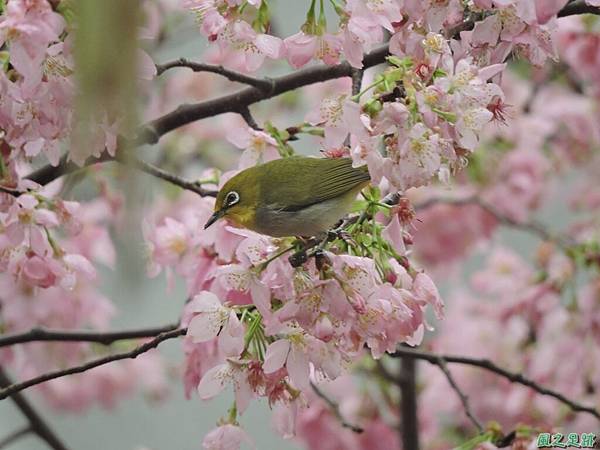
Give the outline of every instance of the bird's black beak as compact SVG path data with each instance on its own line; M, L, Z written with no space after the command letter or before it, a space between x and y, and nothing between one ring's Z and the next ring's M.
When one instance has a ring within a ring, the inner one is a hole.
M218 220L224 216L226 210L222 209L221 210L215 211L211 217L208 220L204 226L204 229L206 229Z

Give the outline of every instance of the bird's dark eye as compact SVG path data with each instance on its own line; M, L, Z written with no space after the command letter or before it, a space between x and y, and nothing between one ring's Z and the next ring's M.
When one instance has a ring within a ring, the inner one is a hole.
M240 196L239 198L239 194L235 191L230 191L226 196L224 202L224 206L229 207L234 205L239 202Z

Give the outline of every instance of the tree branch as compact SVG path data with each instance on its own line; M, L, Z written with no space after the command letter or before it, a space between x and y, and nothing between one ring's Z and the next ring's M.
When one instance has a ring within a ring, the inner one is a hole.
M421 211L438 204L446 204L454 206L474 205L478 206L496 219L499 223L537 235L544 240L554 242L565 251L577 244L566 236L557 235L552 233L542 224L534 221L526 222L518 221L507 216L477 196L470 196L463 198L433 198L415 206L416 211Z
M472 411L469 404L467 395L462 391L454 379L450 371L447 366L445 359L443 357L439 357L437 363L436 363L446 377L451 387L455 391L459 398L463 406L466 415L473 424L478 430L479 434L483 433L484 429L480 422L475 416Z
M346 421L341 414L338 404L331 399L315 384L311 380L311 386L316 395L324 401L328 406L332 412L339 421L341 425L345 428L347 428L356 433L363 433L364 429L358 426L352 424Z
M166 171L149 163L137 158L133 158L129 163L135 168L141 171L180 187L186 190L194 192L202 197L207 196L216 197L217 191L213 190L209 190L202 187L201 183L186 180L176 175ZM129 162L125 162L126 166Z
M572 15L588 14L593 14L600 15L600 7L588 5L584 0L577 0L567 4L558 12L557 17L564 17Z
M249 127L250 127L256 130L261 131L262 129L255 120L250 111L248 107L243 107L238 111Z
M419 450L419 438L418 409L416 383L416 363L415 358L407 358L401 357L401 365L399 375L396 384L399 386L401 394L400 404L401 432L402 446L403 450Z
M67 450L67 448L39 414L22 394L15 392L11 398L17 407L28 420L32 431L42 439L54 450ZM1 366L0 369L0 386L6 389L14 385L9 377L5 372Z
M258 78L246 75L242 73L227 69L220 65L214 65L196 62L191 61L185 58L179 58L179 59L161 64L156 64L157 76L159 76L169 69L176 68L188 68L195 72L208 72L220 75L230 80L231 81L238 82L252 86L262 91L267 92L273 89L273 81L269 78Z
M136 347L131 351L113 354L97 359L81 365L61 370L50 372L19 383L9 384L0 390L0 400L16 395L23 390L50 380L74 374L81 373L99 366L120 360L129 359L133 359L142 354L158 346L161 342L182 336L186 333L187 329L183 328L178 328L173 330L162 332L152 339Z
M0 449L2 449L21 438L30 433L33 432L31 425L27 425L27 426L20 428L9 434L0 440Z
M347 61L336 65L330 66L322 64L299 70L283 76L271 79L272 87L268 92L253 86L210 100L194 104L184 104L172 111L141 126L138 131L134 144L139 145L157 143L161 136L175 129L195 121L229 112L237 113L255 103L272 98L295 89L317 83L352 75L353 69ZM29 174L26 178L44 185L61 176L81 168L63 157L57 167L47 165ZM389 53L388 45L383 45L364 56L363 64L365 69L384 62ZM85 166L98 162L109 161L113 159L105 153L100 159L90 158L86 161Z
M221 68L180 59L156 67L159 74L173 67L187 67L194 69L194 64L199 64L199 68L226 76L247 77L244 82L242 79L235 80L251 85L239 91L210 100L194 104L184 104L172 111L140 127L136 144L154 144L165 134L175 129L195 121L229 112L239 112L242 108L261 101L266 100L307 85L352 75L354 69L346 62L330 66L322 64L296 71L289 74L271 79L258 79ZM65 164L62 159L59 167L46 166L30 174L27 178L44 185L68 172L78 169L73 163ZM558 17L587 13L600 14L600 8L587 5L580 0L568 4L558 13ZM363 69L383 63L389 52L388 44L384 44L363 57ZM458 25L453 35L473 27L474 22L468 20ZM257 82L262 88L256 87ZM269 90L265 89L268 82Z
M161 333L167 332L178 328L178 324L172 324L167 326L143 329L106 332L83 331L63 330L57 330L38 328L34 328L25 332L6 335L0 335L0 348L11 345L42 341L71 342L92 342L104 345L109 345L117 341L122 340L145 338L155 337Z
M433 364L439 365L439 359L442 358L448 363L468 365L481 368L487 370L507 379L512 382L524 385L543 395L549 396L554 398L566 405L572 410L576 412L585 412L592 415L600 420L600 412L594 408L583 405L572 400L557 392L540 385L534 381L517 372L512 372L498 366L488 359L480 359L460 356L446 355L441 355L410 349L403 347L399 347L394 353L389 355L393 357L418 359L427 361Z

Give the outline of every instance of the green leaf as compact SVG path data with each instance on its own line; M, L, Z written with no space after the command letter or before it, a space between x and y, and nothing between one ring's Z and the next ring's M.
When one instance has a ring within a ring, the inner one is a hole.
M386 58L386 59L390 64L402 69L407 70L409 70L413 65L412 59L409 57L400 58L396 56L391 55Z

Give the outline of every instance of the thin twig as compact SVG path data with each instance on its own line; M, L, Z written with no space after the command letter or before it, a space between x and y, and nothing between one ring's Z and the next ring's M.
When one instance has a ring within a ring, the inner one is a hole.
M99 366L120 360L128 359L132 359L156 347L162 342L171 339L179 337L185 334L187 330L184 328L177 328L177 329L161 333L152 339L136 347L131 351L113 354L100 358L78 366L46 373L22 382L9 385L0 390L0 400L13 396L23 390L50 380L74 374L81 373Z
M534 221L518 221L502 213L488 203L477 196L471 196L463 198L433 198L415 206L416 211L421 211L438 204L446 204L454 206L474 205L478 206L496 219L499 223L537 235L544 240L554 242L564 250L568 250L576 244L570 238L552 233L541 223Z
M191 61L185 58L179 58L179 59L162 64L156 64L157 76L159 76L166 71L173 68L188 68L195 72L208 72L220 75L230 80L231 81L243 83L257 88L268 93L273 87L273 81L268 78L256 78L242 73L227 69L220 65L213 65Z
M255 120L252 115L248 107L247 106L240 109L239 113L245 121L247 125L256 130L261 131L262 129Z
M479 434L483 433L484 429L480 422L475 416L471 410L467 395L462 391L454 379L450 371L447 366L445 359L440 356L436 364L437 364L446 377L451 387L455 391L459 398L461 402L466 415L473 424L478 430Z
M67 448L45 421L24 396L18 392L14 392L12 396L13 401L17 407L28 420L32 431L47 443L53 450L67 450ZM0 387L4 388L3 390L15 385L0 365Z
M5 438L0 439L0 450L8 446L14 442L32 432L33 432L31 425L27 425L19 429L18 429L4 437Z
M341 414L339 407L339 405L330 398L315 384L311 380L311 386L316 395L324 401L328 405L332 412L339 421L341 425L345 428L347 428L356 433L361 433L365 430L358 426L352 424L346 421Z
M173 330L177 328L178 324L172 324L167 326L132 330L128 330L108 332L81 331L65 330L57 330L38 328L34 328L26 332L4 335L0 335L0 347L31 342L45 341L68 342L93 342L105 345L109 345L117 341L122 340L145 338L154 337L161 333Z
M509 371L498 366L488 359L480 359L461 356L447 355L441 355L400 347L390 356L392 357L421 359L437 365L440 357L449 363L468 365L481 368L487 370L507 379L512 382L524 385L543 395L549 396L554 398L566 405L572 410L576 412L585 412L590 414L600 420L600 412L592 407L586 406L574 401L555 391L545 387L526 377L521 373Z
M203 188L200 182L190 181L186 180L176 175L166 171L149 163L137 158L131 159L131 164L137 169L143 172L151 175L187 190L194 192L203 197L206 196L216 197L218 191Z

